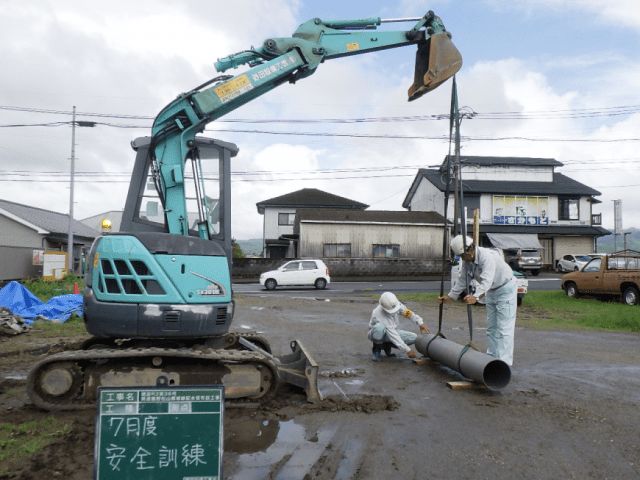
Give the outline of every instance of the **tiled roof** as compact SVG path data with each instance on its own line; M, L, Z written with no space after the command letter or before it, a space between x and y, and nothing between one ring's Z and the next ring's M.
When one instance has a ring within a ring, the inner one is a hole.
M522 234L531 233L549 235L574 235L597 236L603 236L610 235L611 232L599 226L581 225L556 225L552 224L544 227L536 226L514 225L503 225L481 224L480 229L481 233L499 233Z
M335 195L316 189L302 189L297 191L277 197L256 203L259 214L263 214L265 207L313 208L355 209L364 210L370 206L359 202Z
M69 214L63 214L0 199L0 209L5 211L27 222L53 234L68 234ZM100 235L100 232L75 219L73 221L73 235L83 237L94 238Z
M510 165L533 166L549 166L556 167L562 166L564 164L552 158L517 157L506 157L484 156L462 156L461 154L460 159L461 164L487 166ZM446 164L448 155L446 156L442 164L443 168Z
M81 220L84 224L100 232L102 228L102 222L104 219L108 219L112 222L111 232L119 232L123 214L123 211L109 211L90 217Z
M560 173L554 173L552 182L503 181L475 180L468 180L462 179L463 194L480 194L529 195L584 195L589 196L602 194L600 192ZM443 193L446 189L445 179L442 172L438 169L420 169L403 203L403 207L408 208L411 200L419 184L419 179L424 178L430 182ZM453 184L450 184L450 192L453 193Z

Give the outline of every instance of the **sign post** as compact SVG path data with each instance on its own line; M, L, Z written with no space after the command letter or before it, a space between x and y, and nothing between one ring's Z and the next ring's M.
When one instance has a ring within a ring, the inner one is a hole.
M224 386L179 386L174 387L100 387L99 392L96 419L96 427L94 480L160 480L164 479L197 480L222 480Z

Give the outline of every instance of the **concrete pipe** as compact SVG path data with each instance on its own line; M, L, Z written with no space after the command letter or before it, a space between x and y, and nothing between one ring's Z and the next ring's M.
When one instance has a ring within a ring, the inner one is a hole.
M511 378L511 370L508 364L503 361L464 346L459 345L444 338L431 334L426 334L418 337L415 344L416 349L423 355L460 373L464 376L482 384L492 390L499 390L507 386Z

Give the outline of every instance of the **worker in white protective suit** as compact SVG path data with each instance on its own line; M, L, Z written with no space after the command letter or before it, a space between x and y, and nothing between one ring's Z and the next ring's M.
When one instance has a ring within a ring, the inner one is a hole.
M373 310L369 324L368 338L373 342L373 361L381 361L381 353L383 349L387 357L396 357L391 348L397 348L405 352L409 358L416 358L410 346L414 344L417 338L417 334L398 329L401 316L409 319L418 325L421 332L429 333L429 329L423 322L422 318L415 313L407 309L396 297L392 292L384 292L379 299L379 305Z
M498 253L489 249L473 245L472 239L458 235L451 242L450 247L454 255L459 255L463 261L456 280L452 279L452 287L449 294L438 298L439 303L448 303L457 298L464 291L466 283L465 274L477 281L475 292L464 297L465 303L469 305L475 304L481 298L486 297L488 355L501 360L509 365L513 365L514 336L517 306L517 283L510 267Z

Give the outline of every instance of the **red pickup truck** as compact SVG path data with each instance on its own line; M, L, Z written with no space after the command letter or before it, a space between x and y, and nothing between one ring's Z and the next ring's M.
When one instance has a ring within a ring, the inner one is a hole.
M582 294L599 297L621 297L623 302L629 305L638 305L640 301L640 252L630 251L629 250L595 258L588 263L579 271L569 273L562 277L562 289L566 292L567 296L576 298Z

